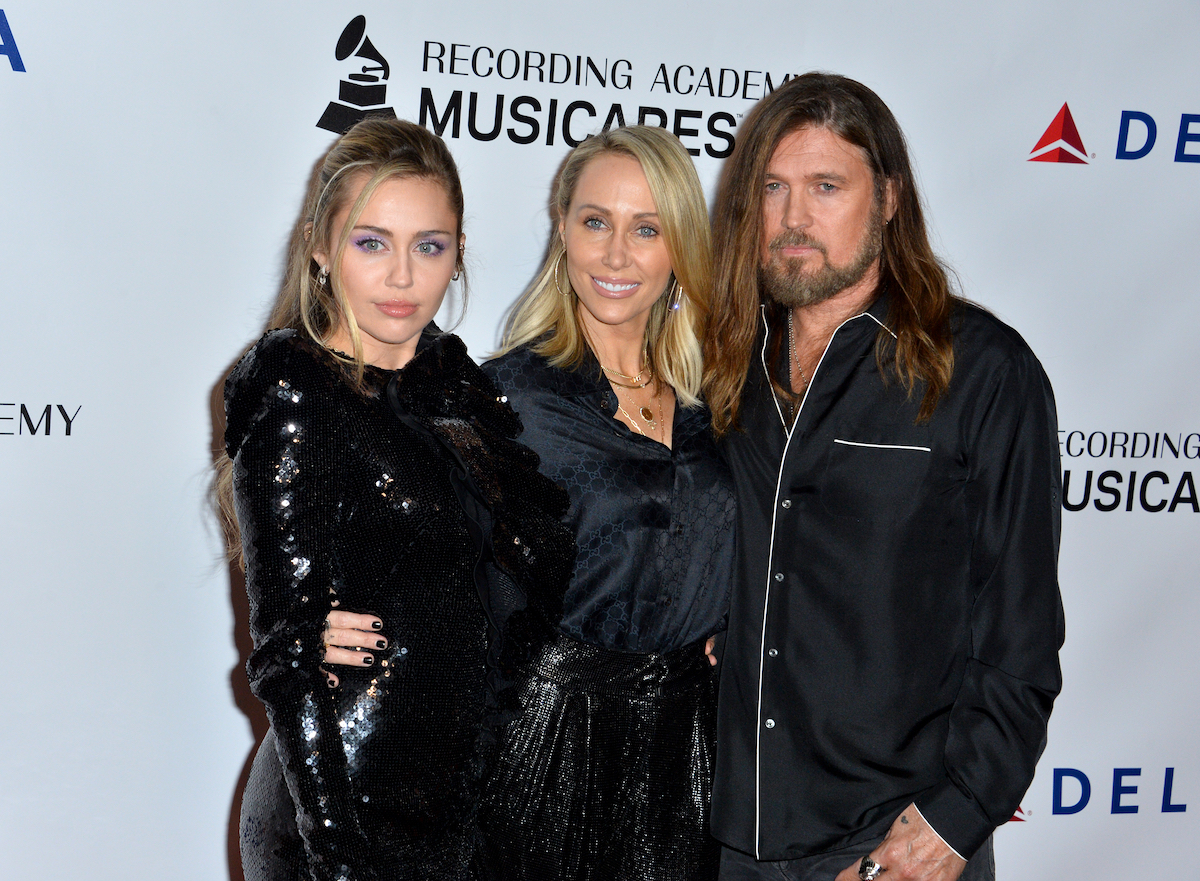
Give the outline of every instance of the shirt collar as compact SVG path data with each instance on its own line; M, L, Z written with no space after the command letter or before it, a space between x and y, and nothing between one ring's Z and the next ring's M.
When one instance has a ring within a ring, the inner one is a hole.
M569 398L599 400L611 417L617 413L617 397L610 382L603 374L599 362L588 348L581 364L574 368L549 368L550 376L555 391L562 397ZM709 418L707 406L702 403L697 407L683 408L677 402L676 433L675 446L680 440L690 437L696 430L707 427Z
M556 391L563 397L579 397L606 393L612 391L610 384L604 377L598 361L590 350L585 351L582 363L572 368L553 368L553 379Z

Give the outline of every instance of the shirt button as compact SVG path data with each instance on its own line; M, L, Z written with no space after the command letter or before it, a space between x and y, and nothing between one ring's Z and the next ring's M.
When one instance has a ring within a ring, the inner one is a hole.
M785 509L789 509L791 507L792 503L790 499L785 499L781 502L781 506Z
M777 572L774 576L775 582L782 582L784 579L784 574L781 572Z
M768 655L773 658L778 655L778 650L774 648L768 649Z
M765 722L765 727L772 730L775 726L775 720L768 718Z

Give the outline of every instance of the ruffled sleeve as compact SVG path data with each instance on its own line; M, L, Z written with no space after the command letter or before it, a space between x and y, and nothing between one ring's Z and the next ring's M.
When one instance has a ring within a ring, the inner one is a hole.
M565 491L539 472L536 453L516 441L522 427L519 418L491 381L470 358L458 337L446 334L434 337L387 387L387 397L392 410L403 421L422 424L452 456L458 465L457 491L469 518L474 520L482 558L475 577L494 633L489 660L493 698L502 715L515 706L507 693L518 668L556 634L565 589L574 567L575 544L572 532L561 522L570 502Z

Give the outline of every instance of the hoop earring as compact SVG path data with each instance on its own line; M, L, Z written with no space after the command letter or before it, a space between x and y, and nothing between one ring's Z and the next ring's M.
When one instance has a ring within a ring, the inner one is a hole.
M319 287L324 287L329 279L328 268L323 266L319 269L316 280Z
M559 273L560 267L564 260L566 253L564 249L556 260L554 271L554 279L555 287L562 296L569 299L572 293L569 284L569 277L568 280L568 287L564 291L559 279Z
M458 281L461 276L461 270L457 269L452 275L450 281Z
M673 289L668 304L668 314L676 312L680 309L685 295L684 289L677 279L673 283Z

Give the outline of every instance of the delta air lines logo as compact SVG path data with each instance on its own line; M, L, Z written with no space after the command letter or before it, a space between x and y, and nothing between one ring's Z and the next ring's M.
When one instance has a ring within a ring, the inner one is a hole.
M1096 158L1096 153L1088 153L1068 106L1066 102L1031 151L1028 161L1062 164L1091 164ZM1147 112L1139 110L1122 110L1115 126L1117 133L1114 153L1108 154L1119 160L1142 160L1151 154L1159 140L1160 123ZM1200 164L1200 113L1180 113L1180 121L1174 141L1174 163ZM1110 148L1102 146L1102 153Z
M0 56L6 57L13 72L25 72L25 67L12 31L3 9L0 9Z
M1087 153L1068 106L1065 102L1062 107L1033 149L1028 161L1079 164L1088 164Z

